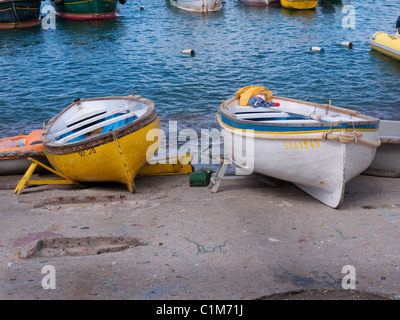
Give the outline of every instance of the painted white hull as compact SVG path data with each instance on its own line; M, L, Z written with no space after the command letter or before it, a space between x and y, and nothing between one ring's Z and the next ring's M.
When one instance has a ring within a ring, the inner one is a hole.
M171 3L173 5L180 9L193 12L209 12L220 11L222 8L222 0L172 0Z
M280 4L280 0L239 0L242 2L247 5L252 6L261 6L276 5Z
M21 158L16 158L0 159L0 175L15 175L24 174L29 167L31 163L27 158L25 158L19 157Z
M363 174L375 176L388 177L396 178L400 177L400 121L393 121L381 120L380 124L379 135L382 142L381 146L378 147L374 160L371 164Z
M226 123L238 121L238 127L248 125L246 121L236 120L241 116L239 112L233 119L218 117L219 124L223 130L225 138L224 142L227 159L232 159L235 163L260 174L294 183L298 187L323 203L333 208L339 208L343 201L345 187L346 183L364 171L373 161L379 139L377 130L363 131L362 136L358 141L346 142L335 141L321 138L324 133L317 124L318 131L314 133L306 133L302 132L298 134L286 132L274 133L265 133L254 130L254 149L253 153L254 163L247 158L244 163L243 159L244 155L252 154L251 150L244 150L239 157L235 155L235 146L234 139L244 134L242 130L235 129ZM337 130L336 135L350 136L345 131L341 132ZM371 142L371 145L360 141ZM328 127L325 132L330 132ZM304 126L312 126L308 124ZM299 127L301 131L303 127Z

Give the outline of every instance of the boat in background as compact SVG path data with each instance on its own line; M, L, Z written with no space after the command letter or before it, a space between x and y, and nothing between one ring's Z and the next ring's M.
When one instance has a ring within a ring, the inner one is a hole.
M383 32L377 32L371 36L370 41L370 45L371 49L375 50L397 60L400 60L400 35L397 33L393 35Z
M222 7L223 0L171 0L170 3L174 6L180 9L193 12L201 12L203 13L219 11L223 8Z
M134 179L138 171L147 163L148 151L150 147L156 151L160 142L154 142L147 140L147 134L150 130L162 128L153 102L139 96L129 96L98 98L81 100L77 99L69 106L48 122L43 131L42 138L45 153L50 163L56 171L76 182L118 182L126 185L130 193L135 191Z
M118 3L125 4L127 0L86 0L82 1L66 0L50 0L56 11L61 17L69 19L78 20L94 20L109 19L113 19L118 17L117 11L117 7Z
M43 145L41 140L42 130L35 130L27 135L22 135L4 138L0 139L0 175L10 175L23 174L29 167L31 163L27 158L31 157L48 164L44 151Z
M222 103L218 110L217 120L223 132L225 149L225 158L241 169L278 179L292 182L301 189L323 203L333 208L338 208L343 202L344 192L346 183L361 173L372 163L377 147L381 144L378 137L379 119L363 115L359 112L333 106L329 104L322 105L286 98L272 97L270 106L250 107L246 101L242 102L242 95L238 95L239 90L235 96ZM245 144L249 145L247 150L241 150ZM241 141L247 136L249 140Z
M240 1L249 6L261 6L276 5L280 5L280 0L240 0Z
M374 159L371 164L363 174L368 175L384 177L388 177L399 178L400 176L400 121L381 120L379 130L379 137L381 141L381 144L378 148Z
M312 9L316 7L318 3L318 0L280 0L281 4L284 8L291 9L304 10L308 9Z
M20 28L29 27L35 26L41 24L40 6L41 8L41 0L21 0L17 1L13 0L0 0L0 29Z

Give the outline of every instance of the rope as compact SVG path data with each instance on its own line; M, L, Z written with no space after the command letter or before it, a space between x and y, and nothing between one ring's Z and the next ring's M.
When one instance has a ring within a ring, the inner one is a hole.
M323 138L326 140L334 141L338 141L342 143L349 143L354 141L357 142L357 139L362 136L362 133L356 133L351 135L345 134L337 134L330 132L326 133L323 133Z
M373 147L379 147L381 144L381 139L377 142L372 141L364 139L361 139L362 133L358 133L350 135L346 134L338 134L331 132L326 132L319 134L269 134L265 135L257 134L256 139L273 140L326 140L337 141L341 143L347 143L354 142L367 145ZM231 133L236 134L243 134L242 130L233 130L224 126L223 129ZM221 124L220 120L218 119L219 123Z
M41 156L45 157L45 155L44 151L38 150L10 150L8 151L0 151L0 158L15 157L26 157L37 156Z
M21 23L18 16L15 5L15 4L13 1L13 6L14 14L16 18L18 21L18 23Z

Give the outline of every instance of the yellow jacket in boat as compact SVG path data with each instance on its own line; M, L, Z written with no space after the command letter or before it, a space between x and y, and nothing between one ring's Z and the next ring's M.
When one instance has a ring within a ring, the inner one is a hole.
M265 100L269 102L273 101L272 100L273 92L267 89L263 86L247 86L237 91L235 95L239 97L239 104L244 106L248 105L248 102L251 97L259 94L263 94L265 96Z

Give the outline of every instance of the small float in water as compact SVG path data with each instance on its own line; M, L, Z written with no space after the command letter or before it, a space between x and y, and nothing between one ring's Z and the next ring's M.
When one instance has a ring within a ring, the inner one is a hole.
M226 157L236 166L245 170L274 178L291 182L312 196L325 204L337 209L343 202L344 192L346 183L361 173L372 163L377 147L381 144L378 137L379 119L364 115L357 111L332 106L331 104L319 104L272 96L270 104L254 108L247 104L252 100L245 101L243 92L250 90L252 86L239 90L234 97L221 104L218 111L217 120L226 139L225 146ZM249 146L249 150L241 151L235 150L236 143L228 142L246 136L250 137L249 141L253 141L253 147Z
M375 50L397 60L400 60L400 35L397 33L393 35L383 32L377 32L371 36L370 41L370 45L371 49Z
M12 0L0 0L0 29L20 28L29 27L35 26L41 24L41 16L40 14L41 0L22 0L18 1Z
M153 102L139 96L126 96L88 99L82 100L78 99L48 122L43 131L42 138L45 153L54 169L75 182L118 182L126 185L130 193L135 191L134 179L138 171L147 164L147 152L150 146L156 151L158 147L157 142L147 140L147 134L150 130L162 128Z
M303 10L312 9L316 7L318 3L318 0L280 0L281 4L284 8L291 9Z
M223 8L222 7L223 0L171 0L171 4L176 7L183 10L194 12L201 12L203 13L219 11Z
M371 164L363 174L375 176L386 177L391 177L396 178L400 177L400 121L381 120L379 130L379 137L381 141L381 144L378 148L374 159Z
M32 157L41 161L48 163L45 155L43 145L41 139L42 130L35 130L26 135L21 135L10 137L0 139L0 175L10 175L23 174L27 170L31 163L27 158Z
M117 7L118 3L125 4L126 0L118 0L113 1L107 0L86 0L82 1L66 0L49 0L54 7L58 15L64 18L76 20L94 20L109 19L113 19L118 17L117 11Z

